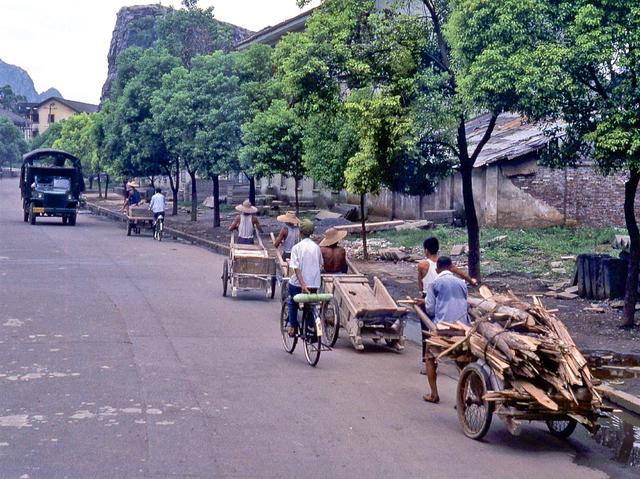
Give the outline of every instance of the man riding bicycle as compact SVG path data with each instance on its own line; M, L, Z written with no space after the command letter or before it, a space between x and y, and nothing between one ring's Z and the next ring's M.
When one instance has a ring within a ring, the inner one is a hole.
M301 241L294 245L291 251L291 257L289 266L292 271L288 286L288 319L289 323L287 332L290 337L295 336L298 327L297 312L298 307L293 298L296 294L303 293L307 294L317 292L321 284L321 271L323 264L323 259L320 247L309 237L313 234L315 227L314 223L305 218L300 224L299 230L300 230Z
M161 188L156 188L155 193L152 197L149 205L149 209L153 212L154 218L153 222L154 228L158 217L162 216L164 219L165 211L165 198L162 192Z

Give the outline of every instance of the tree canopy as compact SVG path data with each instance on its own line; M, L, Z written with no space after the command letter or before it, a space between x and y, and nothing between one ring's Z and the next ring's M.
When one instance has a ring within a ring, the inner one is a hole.
M5 165L12 166L20 163L22 156L27 150L27 146L22 133L11 121L3 117L0 117L0 167Z

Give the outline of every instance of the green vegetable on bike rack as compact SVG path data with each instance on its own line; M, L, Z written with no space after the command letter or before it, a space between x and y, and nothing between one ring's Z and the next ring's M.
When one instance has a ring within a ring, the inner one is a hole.
M295 295L293 299L297 303L312 303L327 302L333 300L333 295L329 293L305 294L302 293Z

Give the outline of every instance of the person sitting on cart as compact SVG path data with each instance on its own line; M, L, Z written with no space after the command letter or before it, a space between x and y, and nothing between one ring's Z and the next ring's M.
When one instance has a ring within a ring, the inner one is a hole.
M229 227L229 231L238 230L238 244L254 244L254 231L257 230L262 233L262 228L256 216L258 209L247 199L241 204L235 207L235 208L239 213Z
M347 236L347 232L338 230L334 228L330 228L326 230L324 238L319 244L322 253L324 264L324 272L328 274L346 274L348 271L348 267L345 249L338 243Z
M291 255L291 251L294 245L300 241L300 232L299 227L300 221L296 216L295 211L287 211L284 215L277 216L277 221L284 224L275 240L274 245L277 249L282 243L283 247L283 259L289 259Z
M161 188L156 188L155 193L151 198L149 208L153 213L154 218L153 223L154 227L159 216L165 216L165 198L162 192Z
M127 183L127 189L125 192L125 197L121 211L125 211L129 212L129 208L132 206L136 206L140 203L142 199L140 194L137 189L140 186L137 182L133 181Z
M429 237L423 241L425 260L418 262L418 287L424 299L426 297L429 286L438 276L436 269L436 263L438 259L439 245L439 240L435 237ZM451 270L456 276L475 286L477 281L459 268L454 265ZM424 365L424 360L426 343L424 342L428 330L425 325L421 323L422 333L422 358L421 365ZM426 370L421 368L421 374L426 374Z
M437 278L429 285L424 306L427 314L432 318L435 325L442 321L453 322L458 322L468 325L469 321L467 300L468 292L466 283L454 275L452 261L449 257L443 256L438 258L436 265ZM425 362L428 385L431 393L423 396L424 401L435 403L440 402L437 387L437 366L434 354L427 345L425 355Z
M298 310L297 305L293 299L295 295L302 293L308 294L317 292L321 284L321 270L323 266L323 259L320 248L310 237L314 233L315 226L312 221L306 219L300 222L300 228L301 241L293 246L289 265L292 273L289 280L288 289L288 333L290 337L294 337L298 326L297 314Z

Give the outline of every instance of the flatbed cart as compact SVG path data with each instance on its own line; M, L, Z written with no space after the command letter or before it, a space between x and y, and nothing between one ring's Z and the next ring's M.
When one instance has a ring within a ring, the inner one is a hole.
M364 350L363 340L370 339L376 343L384 340L388 346L400 351L404 349L405 339L404 332L407 310L403 307L398 306L378 277L374 277L374 285L371 289L368 279L355 268L348 260L349 274L323 275L323 292L333 294L333 301L323 311L326 327L326 341L329 346L334 346L338 338L340 328L345 331L356 350L360 351Z
M146 206L133 206L128 208L127 214L127 236L131 236L132 232L139 236L143 230L149 230L152 234L154 230L153 220L154 222L153 212Z
M276 286L276 265L265 247L259 234L256 231L257 244L248 245L235 243L235 233L232 234L230 242L230 256L224 261L222 276L223 296L227 296L229 285L231 288L231 296L236 298L238 291L263 290L267 298L274 298Z

